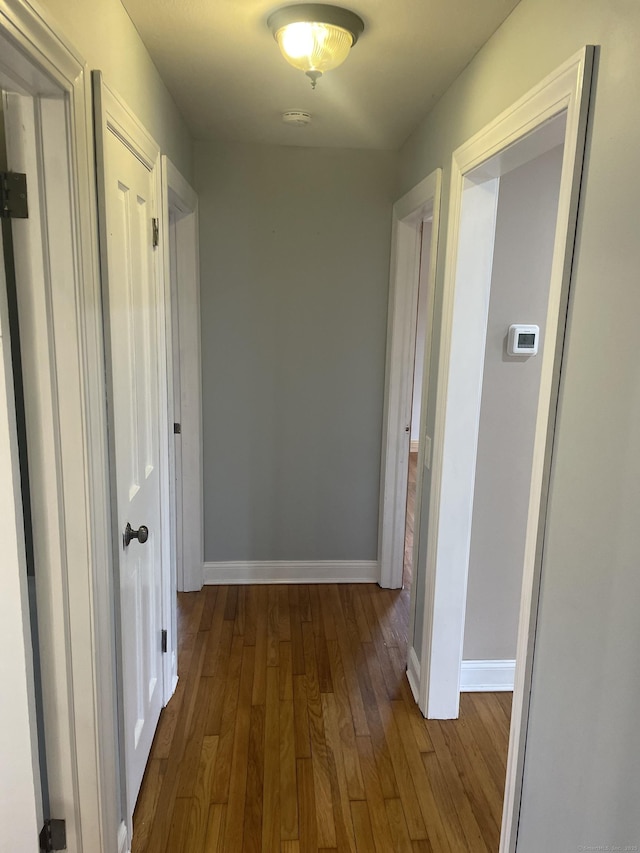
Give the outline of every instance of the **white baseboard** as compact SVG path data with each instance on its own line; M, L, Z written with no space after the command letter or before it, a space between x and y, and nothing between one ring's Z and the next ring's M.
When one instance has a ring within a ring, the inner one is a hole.
M123 820L118 828L117 840L118 848L118 853L128 853L129 849L128 844L128 837L126 825Z
M251 562L235 561L233 562L210 562L204 564L204 583L212 585L229 584L286 584L305 583L309 584L322 583L378 583L380 577L378 561L257 561Z
M407 678L415 701L419 704L420 667L420 662L419 662L414 648L411 647L408 654L407 671Z
M462 660L460 688L461 692L480 692L513 691L515 674L515 660Z
M177 656L175 650L172 654L171 681L170 682L170 692L169 699L173 697L177 688L179 680L177 669Z
M410 451L411 453L415 453L419 452L419 439L411 439L410 442Z

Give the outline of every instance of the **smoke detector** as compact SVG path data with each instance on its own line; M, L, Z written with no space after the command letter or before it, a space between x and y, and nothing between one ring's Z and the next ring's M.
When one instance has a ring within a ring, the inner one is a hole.
M299 127L307 126L311 121L312 117L310 113L302 110L290 110L282 113L282 121L286 124Z

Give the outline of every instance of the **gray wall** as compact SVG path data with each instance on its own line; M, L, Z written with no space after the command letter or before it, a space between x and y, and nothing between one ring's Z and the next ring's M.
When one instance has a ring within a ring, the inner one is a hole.
M89 68L103 71L105 82L116 90L184 176L190 181L192 173L191 137L173 100L162 80L138 33L120 0L40 0L40 5L58 33L62 32L87 63Z
M391 210L396 183L395 156L387 152L294 148L233 144L197 143L195 147L195 179L200 201L201 234L205 520L205 561L257 560L376 560Z
M640 138L640 5L632 0L524 0L479 53L401 150L402 193L438 166L444 167L443 222L447 221L451 152L585 44L600 44L582 197L551 485L529 723L518 853L575 851L580 846L640 844L640 729L638 725L640 682L637 675L640 644L638 555L640 551L640 378L636 330L640 313L638 200L640 189L637 162ZM436 317L441 313L442 267L439 272ZM447 240L442 229L441 250ZM428 415L433 422L433 400Z
M563 150L559 147L502 177L500 181L484 368L474 499L463 656L465 660L511 660L515 658L536 415L540 381L542 345L536 358L509 357L506 353L507 330L513 322L540 325L543 346Z

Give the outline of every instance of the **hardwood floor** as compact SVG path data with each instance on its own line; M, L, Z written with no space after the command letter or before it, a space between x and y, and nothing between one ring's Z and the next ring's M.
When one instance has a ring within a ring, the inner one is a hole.
M408 593L364 585L206 587L199 593L179 594L179 684L175 695L162 714L135 811L132 853L203 853L353 851L359 853L414 853L460 851L496 853L498 846L510 711L510 694L463 694L459 721L424 721L413 700L404 673Z

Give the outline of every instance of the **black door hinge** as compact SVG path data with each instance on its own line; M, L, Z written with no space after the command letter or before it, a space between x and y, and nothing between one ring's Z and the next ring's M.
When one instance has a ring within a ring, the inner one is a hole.
M174 428L173 430L175 435L181 434L181 424L179 423L174 423Z
M166 629L162 629L161 634L161 649L162 653L167 653L167 631Z
M156 218L152 218L152 242L153 248L158 247L159 243L159 220Z
M40 850L46 853L54 853L54 851L67 850L66 835L66 824L64 820L49 819L45 821L43 828L39 834Z
M0 218L28 218L27 189L26 174L11 172L0 172Z

